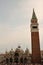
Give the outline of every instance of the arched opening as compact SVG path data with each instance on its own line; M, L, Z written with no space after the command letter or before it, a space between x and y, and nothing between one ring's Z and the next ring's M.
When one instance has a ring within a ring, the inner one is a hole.
M19 61L18 57L15 57L14 60L15 63L18 63Z
M23 63L23 57L20 58L20 63Z
M14 55L14 62L17 63L19 62L19 53L16 52Z
M25 56L24 60L24 64L27 63L27 58Z
M10 63L9 62L9 59L7 57L6 59L6 64Z
M14 56L19 56L18 52L17 54L16 52Z
M10 57L10 63L14 62L13 61L12 57L11 59Z

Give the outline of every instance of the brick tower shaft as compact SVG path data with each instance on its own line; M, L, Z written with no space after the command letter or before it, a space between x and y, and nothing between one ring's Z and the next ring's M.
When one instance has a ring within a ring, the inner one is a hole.
M41 63L41 58L40 49L40 45L39 36L39 32L38 25L37 18L35 14L34 10L33 8L33 13L31 21L31 36L32 48L32 63Z

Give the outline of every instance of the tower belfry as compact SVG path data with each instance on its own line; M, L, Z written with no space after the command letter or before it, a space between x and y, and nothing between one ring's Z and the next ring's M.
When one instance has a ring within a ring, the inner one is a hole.
M33 8L33 12L31 22L31 36L32 48L32 62L35 63L41 63L41 57L40 50L40 46L39 33L38 24L36 15L34 10Z

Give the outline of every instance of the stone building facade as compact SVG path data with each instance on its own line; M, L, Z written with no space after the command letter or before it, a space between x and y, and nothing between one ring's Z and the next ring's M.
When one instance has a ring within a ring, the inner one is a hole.
M5 57L0 61L1 62L5 62L5 64L16 63L22 63L26 64L27 63L31 63L31 55L28 48L27 47L25 51L22 50L20 46L17 46L19 47L15 49L15 52L12 48L8 53L7 50L3 56Z

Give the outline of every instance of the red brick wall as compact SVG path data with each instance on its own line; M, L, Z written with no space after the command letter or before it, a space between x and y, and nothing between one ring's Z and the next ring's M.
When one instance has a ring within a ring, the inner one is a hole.
M36 63L40 63L41 61L40 48L39 36L39 32L31 32L31 36L32 44L32 62Z

